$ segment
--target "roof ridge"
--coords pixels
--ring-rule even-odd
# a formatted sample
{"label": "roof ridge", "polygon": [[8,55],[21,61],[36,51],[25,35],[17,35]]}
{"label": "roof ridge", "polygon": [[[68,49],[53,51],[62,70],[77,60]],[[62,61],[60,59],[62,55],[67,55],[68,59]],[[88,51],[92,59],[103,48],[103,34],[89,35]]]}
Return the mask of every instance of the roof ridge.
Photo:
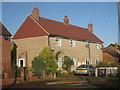
{"label": "roof ridge", "polygon": [[[64,22],[62,22],[50,19],[42,17],[39,17],[39,19],[42,18],[53,21],[58,22],[64,24]],[[87,28],[85,28],[78,26],[70,24],[68,26],[70,25],[73,26],[85,29],[87,30]]]}

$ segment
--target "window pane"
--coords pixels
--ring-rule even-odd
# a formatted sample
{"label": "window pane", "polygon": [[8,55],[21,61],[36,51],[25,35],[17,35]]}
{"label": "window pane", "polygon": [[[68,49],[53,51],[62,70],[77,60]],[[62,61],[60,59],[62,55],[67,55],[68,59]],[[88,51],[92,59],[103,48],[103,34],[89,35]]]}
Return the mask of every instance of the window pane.
{"label": "window pane", "polygon": [[56,37],[55,42],[56,47],[57,46],[61,46],[61,38],[60,37]]}
{"label": "window pane", "polygon": [[86,42],[86,48],[89,48],[89,42]]}
{"label": "window pane", "polygon": [[100,59],[96,59],[96,65],[100,63]]}
{"label": "window pane", "polygon": [[90,59],[88,58],[87,57],[86,62],[87,65],[90,64]]}
{"label": "window pane", "polygon": [[75,40],[70,40],[70,47],[75,47]]}

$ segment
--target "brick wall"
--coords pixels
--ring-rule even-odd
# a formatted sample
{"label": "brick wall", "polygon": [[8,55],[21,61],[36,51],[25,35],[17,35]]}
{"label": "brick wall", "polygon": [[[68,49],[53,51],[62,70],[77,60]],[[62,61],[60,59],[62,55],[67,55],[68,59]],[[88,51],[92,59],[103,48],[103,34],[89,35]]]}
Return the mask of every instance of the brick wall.
{"label": "brick wall", "polygon": [[[71,57],[71,58],[75,58],[77,61],[76,60],[77,64],[77,65],[72,67],[72,69],[76,70],[75,69],[78,65],[78,63],[85,63],[85,59],[88,58],[89,58],[89,49],[85,47],[86,43],[87,42],[82,41],[78,41],[74,42],[76,43],[76,46],[74,47],[70,47],[70,40],[68,39],[62,39],[64,38],[61,39],[62,45],[60,46],[55,46],[53,42],[54,42],[55,38],[53,36],[52,38],[51,36],[50,41],[51,48],[54,48],[55,52],[60,51],[58,50],[62,51],[63,57],[65,56],[63,55],[67,55]],[[95,47],[95,43],[90,43],[90,56],[92,60],[92,64],[95,65],[96,65],[95,60],[97,58],[98,58],[102,61],[103,56],[102,55],[102,49],[101,51],[102,46],[100,43],[99,46],[100,49],[96,49]]]}
{"label": "brick wall", "polygon": [[4,36],[0,36],[2,40],[2,70],[7,72],[8,71],[11,69],[11,44],[10,43],[11,39],[10,36],[8,40],[6,40],[5,41]]}
{"label": "brick wall", "polygon": [[105,52],[103,52],[103,62],[113,63],[117,61],[115,60],[116,58]]}
{"label": "brick wall", "polygon": [[[14,40],[14,41],[17,46],[17,59],[20,58],[24,58],[26,60],[27,59],[27,62],[26,62],[29,68],[30,66],[31,68],[31,63],[34,57],[39,55],[42,49],[46,46],[48,46],[48,37],[46,36],[41,36],[39,37],[33,37],[29,38],[19,39]],[[23,52],[27,52],[27,58],[26,57],[26,53]]]}
{"label": "brick wall", "polygon": [[[28,65],[30,68],[31,64],[31,63],[34,57],[39,55],[39,54],[44,47],[47,46],[48,46],[48,36],[42,36],[38,37],[33,37],[29,38],[19,39],[14,40],[14,41],[17,46],[17,58],[18,60],[19,56],[21,56],[21,58],[25,58],[26,60],[26,54],[20,55],[23,52],[27,52],[27,57]],[[50,47],[55,49],[55,52],[60,51],[62,51],[62,57],[64,57],[66,55],[72,57],[70,58],[75,58],[77,63],[81,63],[85,63],[85,59],[88,58],[89,58],[89,49],[88,49],[85,47],[86,43],[87,42],[81,41],[76,41],[76,47],[70,47],[70,40],[68,39],[63,39],[62,37],[62,46],[55,46],[53,43],[55,39],[54,37],[50,37],[49,40]],[[95,65],[96,63],[95,64],[95,59],[98,58],[102,61],[102,50],[100,49],[97,50],[95,47],[95,43],[90,43],[90,56],[92,60],[92,64]],[[72,67],[72,69],[76,70],[74,69],[79,65],[77,64],[77,65]],[[99,48],[103,47],[101,46],[103,45],[99,44]]]}
{"label": "brick wall", "polygon": [[0,35],[0,76],[2,73],[2,37]]}

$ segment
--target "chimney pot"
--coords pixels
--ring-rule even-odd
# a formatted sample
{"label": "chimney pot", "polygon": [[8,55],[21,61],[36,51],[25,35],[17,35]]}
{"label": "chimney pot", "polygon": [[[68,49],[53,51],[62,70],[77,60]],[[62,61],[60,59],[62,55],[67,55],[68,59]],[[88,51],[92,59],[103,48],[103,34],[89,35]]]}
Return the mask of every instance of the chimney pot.
{"label": "chimney pot", "polygon": [[88,24],[88,31],[92,33],[93,33],[93,25],[92,24]]}
{"label": "chimney pot", "polygon": [[67,25],[69,25],[69,20],[68,16],[64,16],[64,23]]}
{"label": "chimney pot", "polygon": [[38,21],[39,21],[39,9],[38,8],[34,8],[32,11],[32,15],[35,20]]}

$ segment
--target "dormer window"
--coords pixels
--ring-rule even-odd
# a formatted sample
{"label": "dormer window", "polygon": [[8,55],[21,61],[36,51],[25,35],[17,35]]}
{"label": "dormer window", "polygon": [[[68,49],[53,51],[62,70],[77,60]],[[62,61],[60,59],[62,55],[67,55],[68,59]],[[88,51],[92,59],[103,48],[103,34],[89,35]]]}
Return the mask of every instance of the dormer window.
{"label": "dormer window", "polygon": [[60,37],[56,37],[55,40],[55,45],[57,46],[61,46],[61,38]]}
{"label": "dormer window", "polygon": [[75,47],[75,40],[70,40],[70,47]]}

